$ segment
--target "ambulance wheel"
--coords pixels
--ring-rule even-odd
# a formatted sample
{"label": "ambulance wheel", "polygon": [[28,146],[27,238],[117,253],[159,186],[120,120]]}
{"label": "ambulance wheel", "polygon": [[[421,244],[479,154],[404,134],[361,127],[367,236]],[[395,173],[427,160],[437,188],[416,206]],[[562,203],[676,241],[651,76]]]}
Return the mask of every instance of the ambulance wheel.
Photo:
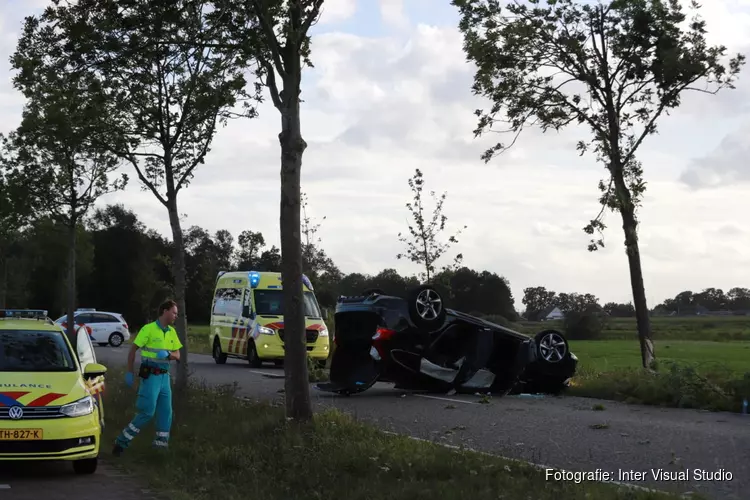
{"label": "ambulance wheel", "polygon": [[222,354],[221,345],[218,339],[219,338],[215,338],[212,351],[212,355],[214,359],[217,364],[225,364],[227,359],[227,355],[223,352]]}
{"label": "ambulance wheel", "polygon": [[98,463],[98,457],[86,459],[79,460],[73,461],[73,468],[75,473],[81,475],[87,475],[95,473],[97,469]]}
{"label": "ambulance wheel", "polygon": [[249,365],[253,368],[260,368],[262,365],[262,361],[258,355],[256,347],[254,341],[248,341],[247,350],[247,357]]}

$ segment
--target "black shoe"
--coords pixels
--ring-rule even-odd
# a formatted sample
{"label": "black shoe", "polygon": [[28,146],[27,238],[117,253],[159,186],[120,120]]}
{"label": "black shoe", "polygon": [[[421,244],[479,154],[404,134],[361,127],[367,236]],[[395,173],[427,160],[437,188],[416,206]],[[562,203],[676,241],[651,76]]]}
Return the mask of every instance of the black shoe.
{"label": "black shoe", "polygon": [[115,443],[114,449],[113,447],[112,454],[113,456],[117,457],[121,456],[124,451],[124,449],[120,446],[116,444]]}

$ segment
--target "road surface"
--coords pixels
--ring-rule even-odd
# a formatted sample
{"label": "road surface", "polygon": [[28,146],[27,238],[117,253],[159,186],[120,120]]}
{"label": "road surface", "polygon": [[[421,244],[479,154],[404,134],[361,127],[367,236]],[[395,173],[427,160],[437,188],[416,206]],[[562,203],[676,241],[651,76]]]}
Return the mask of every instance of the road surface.
{"label": "road surface", "polygon": [[70,464],[62,462],[40,464],[16,462],[12,463],[0,462],[0,500],[38,500],[42,499],[57,500],[164,500],[164,497],[157,497],[153,492],[143,488],[138,480],[122,473],[105,463],[100,462],[98,469],[93,475],[81,476],[74,474]]}
{"label": "road surface", "polygon": [[[385,430],[457,446],[462,445],[486,452],[566,470],[609,471],[617,475],[627,472],[644,475],[621,481],[676,492],[694,491],[715,499],[730,500],[747,500],[750,489],[750,416],[692,410],[660,408],[573,397],[535,397],[509,396],[492,399],[486,403],[476,396],[446,396],[409,393],[395,390],[390,385],[378,384],[366,393],[345,398],[312,389],[313,402],[318,409],[336,407]],[[191,354],[189,360],[192,375],[214,385],[238,383],[240,395],[256,399],[283,399],[283,369],[273,367],[254,369],[239,360],[228,360],[226,365],[216,365],[211,356]],[[126,348],[97,348],[98,361],[106,365],[123,365],[126,361]],[[690,481],[655,479],[651,475],[659,470],[670,472],[689,472]],[[704,480],[694,480],[695,471],[709,474]],[[593,404],[604,404],[604,411],[593,411]]]}

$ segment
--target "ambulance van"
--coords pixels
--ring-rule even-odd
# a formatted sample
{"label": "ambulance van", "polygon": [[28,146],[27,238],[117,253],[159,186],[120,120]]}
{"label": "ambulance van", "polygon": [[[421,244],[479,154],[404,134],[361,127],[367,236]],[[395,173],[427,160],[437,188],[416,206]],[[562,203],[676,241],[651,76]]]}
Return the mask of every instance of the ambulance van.
{"label": "ambulance van", "polygon": [[[231,272],[221,271],[217,276],[211,314],[209,337],[213,358],[217,364],[225,364],[228,357],[247,360],[251,367],[259,367],[266,361],[281,365],[284,358],[284,309],[281,273],[276,272],[236,271]],[[302,275],[306,332],[306,344],[309,357],[321,367],[325,366],[329,355],[329,333],[309,279]]]}

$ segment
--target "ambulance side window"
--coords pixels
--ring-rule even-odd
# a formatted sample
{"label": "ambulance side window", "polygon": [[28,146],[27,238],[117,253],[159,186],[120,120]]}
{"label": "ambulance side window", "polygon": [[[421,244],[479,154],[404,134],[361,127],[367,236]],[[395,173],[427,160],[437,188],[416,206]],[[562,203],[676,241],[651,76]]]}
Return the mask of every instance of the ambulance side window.
{"label": "ambulance side window", "polygon": [[250,318],[254,315],[251,313],[253,312],[252,301],[252,289],[245,289],[244,292],[242,306],[242,315],[245,317]]}
{"label": "ambulance side window", "polygon": [[214,301],[214,305],[212,313],[213,315],[222,316],[226,314],[225,309],[225,302],[223,298],[225,289],[217,289],[215,294]]}
{"label": "ambulance side window", "polygon": [[224,290],[223,298],[225,302],[225,314],[232,317],[237,317],[241,316],[242,310],[242,288],[229,288]]}

